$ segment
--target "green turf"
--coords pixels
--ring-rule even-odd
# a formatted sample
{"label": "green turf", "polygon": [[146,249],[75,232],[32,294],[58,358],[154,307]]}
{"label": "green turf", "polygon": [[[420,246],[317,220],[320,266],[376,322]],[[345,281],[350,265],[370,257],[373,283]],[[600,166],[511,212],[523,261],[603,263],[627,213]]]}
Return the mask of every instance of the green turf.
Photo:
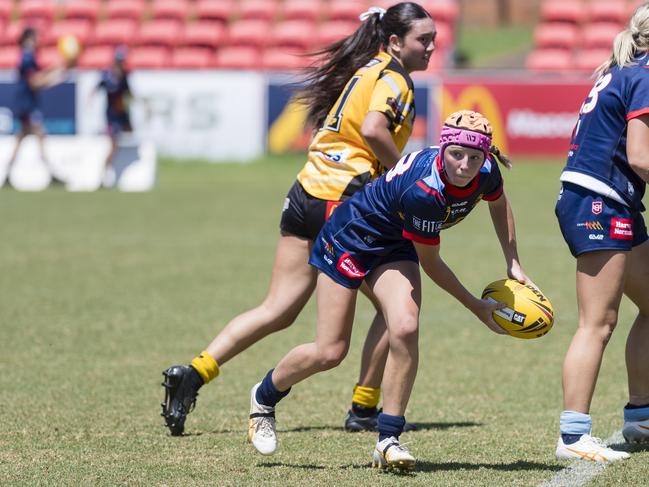
{"label": "green turf", "polygon": [[[313,338],[314,309],[311,303],[293,327],[258,344],[223,367],[222,376],[201,391],[197,410],[188,418],[186,437],[169,438],[159,413],[161,370],[174,363],[185,363],[202,350],[228,319],[259,302],[266,291],[283,198],[301,164],[301,157],[272,159],[246,165],[162,164],[159,189],[147,194],[122,194],[106,190],[91,194],[71,194],[58,189],[32,194],[3,189],[0,193],[0,304],[0,485],[396,485],[538,485],[564,466],[552,459],[561,404],[560,365],[575,325],[573,261],[562,242],[553,214],[560,165],[555,163],[521,164],[505,177],[517,218],[520,252],[525,269],[554,302],[558,320],[553,331],[536,342],[492,335],[468,312],[427,281],[421,323],[421,366],[407,415],[421,430],[403,436],[419,460],[418,471],[404,479],[369,469],[374,434],[346,434],[340,429],[357,373],[361,343],[371,315],[368,304],[360,301],[350,355],[340,367],[299,384],[278,410],[281,449],[273,458],[260,457],[244,441],[250,388],[291,346]],[[504,264],[483,204],[464,223],[443,233],[442,254],[470,289],[478,294],[486,283],[504,276]],[[593,407],[596,434],[606,438],[620,426],[620,409],[625,400],[623,345],[632,309],[624,304],[620,327],[608,349]],[[626,463],[609,467],[596,485],[641,485],[649,455],[641,451]]]}

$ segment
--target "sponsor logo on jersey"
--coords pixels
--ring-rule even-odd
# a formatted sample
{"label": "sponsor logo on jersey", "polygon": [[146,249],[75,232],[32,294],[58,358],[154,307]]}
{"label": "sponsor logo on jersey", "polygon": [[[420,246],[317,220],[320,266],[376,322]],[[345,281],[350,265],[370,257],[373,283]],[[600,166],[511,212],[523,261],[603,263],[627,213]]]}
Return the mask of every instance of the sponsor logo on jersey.
{"label": "sponsor logo on jersey", "polygon": [[604,239],[604,235],[602,234],[589,234],[588,238],[591,240],[602,240]]}
{"label": "sponsor logo on jersey", "polygon": [[345,163],[350,152],[350,149],[344,149],[342,150],[335,151],[331,151],[324,153],[322,153],[325,158],[329,161],[336,163]]}
{"label": "sponsor logo on jersey", "polygon": [[347,253],[344,253],[338,261],[337,266],[337,270],[348,277],[353,278],[365,278],[365,272],[359,264]]}
{"label": "sponsor logo on jersey", "polygon": [[587,229],[588,230],[599,230],[603,231],[604,230],[603,226],[600,222],[596,221],[587,221],[585,222],[577,223],[577,227],[583,227]]}
{"label": "sponsor logo on jersey", "polygon": [[333,264],[333,260],[325,254],[323,254],[323,259],[330,265],[332,265]]}
{"label": "sponsor logo on jersey", "polygon": [[633,240],[633,223],[632,219],[611,218],[610,234],[610,238],[620,240]]}
{"label": "sponsor logo on jersey", "polygon": [[593,201],[591,205],[591,211],[594,215],[598,215],[602,213],[603,207],[603,202],[601,201]]}
{"label": "sponsor logo on jersey", "polygon": [[326,206],[325,217],[325,221],[329,218],[330,218],[336,208],[342,204],[342,201],[327,201]]}
{"label": "sponsor logo on jersey", "polygon": [[443,222],[437,221],[427,220],[419,218],[420,217],[413,216],[412,220],[413,222],[413,227],[417,230],[424,232],[433,233],[439,230]]}

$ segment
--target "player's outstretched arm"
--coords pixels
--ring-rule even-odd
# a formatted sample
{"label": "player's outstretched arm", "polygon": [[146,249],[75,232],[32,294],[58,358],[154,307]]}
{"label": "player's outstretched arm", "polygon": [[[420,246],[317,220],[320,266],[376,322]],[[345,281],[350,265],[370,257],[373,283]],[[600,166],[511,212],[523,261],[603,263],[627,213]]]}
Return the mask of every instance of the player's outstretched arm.
{"label": "player's outstretched arm", "polygon": [[531,279],[525,274],[519,261],[513,212],[504,191],[498,199],[489,202],[489,209],[493,225],[498,238],[506,261],[508,277],[515,279],[524,284],[532,284]]}
{"label": "player's outstretched arm", "polygon": [[502,334],[507,334],[494,320],[492,315],[495,310],[503,308],[505,305],[501,303],[491,303],[475,296],[464,287],[457,277],[441,258],[438,245],[425,245],[413,241],[423,270],[436,284],[454,297],[474,314],[495,333]]}

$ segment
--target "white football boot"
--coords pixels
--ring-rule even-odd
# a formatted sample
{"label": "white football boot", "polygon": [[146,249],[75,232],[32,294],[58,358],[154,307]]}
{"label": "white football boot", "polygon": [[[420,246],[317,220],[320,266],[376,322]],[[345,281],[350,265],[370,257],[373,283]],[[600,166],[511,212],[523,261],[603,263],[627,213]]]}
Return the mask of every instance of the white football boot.
{"label": "white football boot", "polygon": [[384,469],[393,469],[408,470],[414,468],[416,460],[406,448],[394,437],[389,437],[377,443],[373,455],[373,467]]}
{"label": "white football boot", "polygon": [[556,453],[556,459],[562,460],[582,459],[595,462],[611,462],[626,459],[630,457],[629,453],[621,451],[614,450],[608,447],[601,439],[585,434],[577,442],[566,445],[560,436],[557,444]]}
{"label": "white football boot", "polygon": [[257,402],[256,397],[256,392],[261,383],[252,386],[251,392],[250,409],[250,415],[248,431],[248,441],[252,443],[256,450],[263,455],[271,455],[277,450],[277,439],[275,423],[275,408],[262,405]]}
{"label": "white football boot", "polygon": [[622,431],[623,436],[628,443],[649,443],[649,419],[641,421],[625,421]]}

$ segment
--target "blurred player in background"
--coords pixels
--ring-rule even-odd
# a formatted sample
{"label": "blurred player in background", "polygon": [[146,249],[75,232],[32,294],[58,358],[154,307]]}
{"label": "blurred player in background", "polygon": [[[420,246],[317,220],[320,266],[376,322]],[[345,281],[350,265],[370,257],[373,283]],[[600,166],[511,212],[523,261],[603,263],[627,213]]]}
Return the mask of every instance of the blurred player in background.
{"label": "blurred player in background", "polygon": [[104,90],[106,94],[106,115],[107,131],[111,141],[111,147],[105,162],[103,184],[107,187],[114,187],[116,177],[112,162],[114,156],[117,151],[119,136],[123,133],[133,132],[130,119],[129,106],[132,95],[128,81],[128,74],[125,66],[127,51],[126,47],[119,47],[115,50],[113,63],[110,69],[104,70],[101,74],[101,79],[95,91]]}
{"label": "blurred player in background", "polygon": [[[436,31],[430,15],[416,3],[407,2],[394,5],[387,10],[376,7],[361,15],[362,24],[353,34],[321,51],[323,62],[309,71],[300,99],[307,105],[309,122],[318,128],[309,147],[307,162],[285,200],[280,225],[280,233],[268,295],[259,306],[232,319],[202,353],[187,366],[173,366],[165,371],[163,414],[172,435],[182,434],[186,416],[195,402],[198,389],[218,375],[220,366],[267,335],[292,325],[315,288],[317,273],[307,262],[319,230],[338,205],[398,161],[412,130],[415,115],[413,83],[410,72],[426,69],[433,50]],[[385,320],[373,294],[364,286],[377,311],[364,346],[360,379],[354,390],[353,405],[345,421],[345,429],[353,431],[376,429],[381,383],[389,346]]]}
{"label": "blurred player in background", "polygon": [[[369,184],[340,206],[325,224],[315,241],[309,262],[318,272],[316,292],[318,316],[314,341],[294,347],[251,391],[249,439],[260,453],[267,455],[276,450],[275,405],[290,392],[292,386],[315,374],[335,367],[344,359],[349,347],[358,288],[365,282],[379,302],[389,333],[389,350],[383,378],[383,412],[378,415],[378,439],[373,455],[374,467],[412,469],[416,460],[399,440],[405,424],[405,412],[417,371],[418,361],[418,329],[421,298],[421,282],[418,263],[435,283],[458,300],[495,333],[505,333],[493,320],[492,312],[503,307],[503,303],[491,303],[473,295],[465,288],[440,256],[440,232],[462,221],[481,200],[488,201],[492,221],[505,258],[509,277],[526,283],[530,282],[519,264],[513,215],[503,189],[503,183],[497,162],[497,150],[492,148],[492,130],[489,121],[479,113],[465,110],[449,115],[442,129],[439,146],[408,154],[378,180]],[[478,249],[463,249],[467,256],[479,257]]]}
{"label": "blurred player in background", "polygon": [[649,265],[649,245],[646,227],[641,213],[644,209],[642,200],[649,177],[649,3],[636,9],[627,29],[616,36],[612,56],[598,70],[598,79],[582,106],[572,140],[567,164],[561,176],[562,189],[555,209],[563,235],[577,262],[577,291],[579,323],[565,358],[563,369],[564,410],[560,418],[560,436],[555,452],[559,459],[581,458],[593,461],[613,461],[628,458],[628,453],[611,449],[600,440],[591,436],[592,421],[589,412],[604,350],[616,325],[621,296],[625,293],[638,308],[638,314],[628,335],[626,348],[629,400],[623,411],[624,423],[622,433],[628,442],[649,441]]}
{"label": "blurred player in background", "polygon": [[[48,163],[44,148],[45,131],[43,125],[43,116],[40,109],[39,91],[63,82],[66,72],[65,67],[60,66],[49,69],[41,69],[36,59],[37,39],[37,31],[31,27],[25,27],[19,39],[19,45],[21,50],[20,63],[18,67],[19,78],[15,102],[15,113],[21,124],[20,129],[16,136],[16,144],[7,168],[8,175],[14,162],[24,138],[32,134],[37,136],[41,158],[47,165]],[[50,169],[54,181],[60,181]],[[74,60],[68,60],[70,67]]]}

